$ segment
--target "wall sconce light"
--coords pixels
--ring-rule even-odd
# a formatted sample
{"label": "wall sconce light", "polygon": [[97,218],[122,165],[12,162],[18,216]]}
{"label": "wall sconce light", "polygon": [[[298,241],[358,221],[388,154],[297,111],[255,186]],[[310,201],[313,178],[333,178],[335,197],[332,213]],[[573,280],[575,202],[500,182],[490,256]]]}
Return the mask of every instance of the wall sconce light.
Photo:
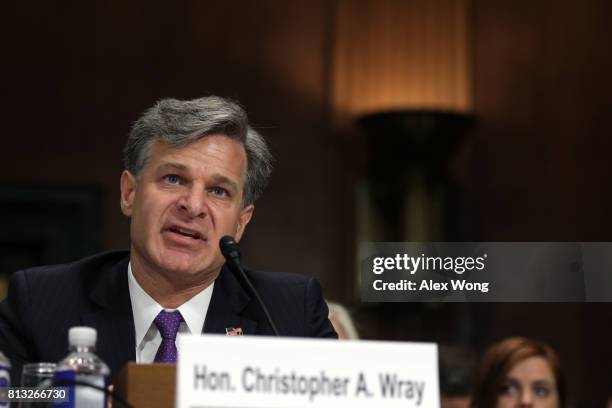
{"label": "wall sconce light", "polygon": [[461,231],[453,222],[453,205],[456,189],[448,176],[448,164],[459,142],[473,124],[471,94],[468,30],[469,0],[366,0],[360,1],[338,0],[336,12],[333,82],[336,127],[343,128],[357,122],[366,134],[369,157],[364,181],[359,183],[357,190],[357,241],[430,241],[461,240]]}
{"label": "wall sconce light", "polygon": [[450,181],[448,173],[448,163],[460,141],[472,125],[472,118],[464,114],[450,112],[427,110],[405,110],[401,111],[387,111],[361,116],[357,121],[365,131],[369,153],[369,157],[366,172],[371,198],[380,212],[385,232],[384,241],[430,241],[461,240],[461,232],[454,211],[459,200],[457,187]]}

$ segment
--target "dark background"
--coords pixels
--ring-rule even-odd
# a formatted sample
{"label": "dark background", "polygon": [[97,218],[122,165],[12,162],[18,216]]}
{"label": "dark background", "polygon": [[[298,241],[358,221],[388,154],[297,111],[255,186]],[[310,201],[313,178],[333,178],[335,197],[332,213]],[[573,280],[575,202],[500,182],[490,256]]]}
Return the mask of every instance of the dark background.
{"label": "dark background", "polygon": [[[5,275],[25,262],[64,261],[61,248],[45,257],[40,256],[44,242],[70,238],[65,231],[83,227],[89,241],[79,249],[78,256],[104,249],[128,247],[129,223],[119,212],[119,176],[122,169],[120,153],[132,120],[161,97],[192,98],[212,93],[237,99],[246,107],[252,121],[268,139],[277,161],[271,184],[261,200],[243,243],[247,263],[254,268],[299,272],[320,277],[327,297],[347,304],[355,311],[359,328],[366,338],[457,343],[480,351],[493,341],[511,335],[533,336],[552,344],[559,352],[578,406],[601,406],[612,390],[612,304],[361,305],[355,295],[354,248],[354,183],[361,175],[366,151],[358,133],[340,136],[333,126],[331,82],[335,2],[318,0],[213,2],[196,0],[177,2],[30,2],[9,0],[2,4],[2,152],[0,179],[3,191],[3,226],[17,224],[0,235]],[[612,73],[612,3],[604,0],[535,2],[474,0],[470,3],[473,113],[478,123],[456,157],[452,171],[466,193],[478,224],[471,239],[483,241],[612,241],[611,139]],[[37,196],[29,213],[14,215],[22,197]],[[59,224],[37,219],[31,214],[53,214]],[[66,214],[63,196],[75,207]]]}

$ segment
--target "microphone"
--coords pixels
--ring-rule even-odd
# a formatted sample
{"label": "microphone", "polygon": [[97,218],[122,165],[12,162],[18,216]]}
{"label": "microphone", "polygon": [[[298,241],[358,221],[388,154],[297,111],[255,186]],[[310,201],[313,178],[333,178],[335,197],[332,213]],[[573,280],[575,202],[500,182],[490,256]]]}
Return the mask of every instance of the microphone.
{"label": "microphone", "polygon": [[256,300],[263,312],[275,336],[280,336],[276,327],[268,311],[259,294],[247,276],[243,268],[242,268],[239,244],[235,241],[233,237],[228,235],[221,238],[219,244],[220,249],[228,264],[233,267],[233,270],[238,271],[242,279],[245,283],[250,293]]}

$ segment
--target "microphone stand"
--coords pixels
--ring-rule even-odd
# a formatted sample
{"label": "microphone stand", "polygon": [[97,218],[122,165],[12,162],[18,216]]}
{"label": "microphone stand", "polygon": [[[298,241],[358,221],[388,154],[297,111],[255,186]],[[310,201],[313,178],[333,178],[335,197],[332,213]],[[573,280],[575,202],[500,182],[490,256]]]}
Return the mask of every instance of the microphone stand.
{"label": "microphone stand", "polygon": [[226,260],[235,271],[238,271],[241,278],[245,283],[250,293],[256,300],[263,312],[275,336],[280,336],[275,324],[270,315],[268,310],[257,291],[250,280],[248,278],[241,264],[239,246],[232,236],[225,236],[221,238],[219,245],[222,253],[226,259]]}

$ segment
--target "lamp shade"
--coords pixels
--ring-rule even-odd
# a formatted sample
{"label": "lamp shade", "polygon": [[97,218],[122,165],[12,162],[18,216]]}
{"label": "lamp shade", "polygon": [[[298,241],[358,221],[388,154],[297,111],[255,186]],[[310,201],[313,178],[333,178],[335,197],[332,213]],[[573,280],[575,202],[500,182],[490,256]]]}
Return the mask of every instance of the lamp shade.
{"label": "lamp shade", "polygon": [[468,29],[468,0],[338,0],[335,18],[335,38],[333,60],[333,104],[338,122],[346,122],[372,112],[404,110],[435,110],[468,113],[472,110]]}

